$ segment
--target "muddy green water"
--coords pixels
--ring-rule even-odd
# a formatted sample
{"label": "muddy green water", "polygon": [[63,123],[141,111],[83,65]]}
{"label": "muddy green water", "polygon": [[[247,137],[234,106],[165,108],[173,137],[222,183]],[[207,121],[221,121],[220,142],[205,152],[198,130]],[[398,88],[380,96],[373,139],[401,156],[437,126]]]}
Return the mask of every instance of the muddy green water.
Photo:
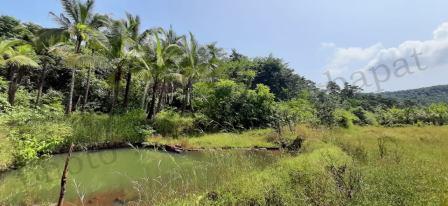
{"label": "muddy green water", "polygon": [[[210,191],[236,177],[247,172],[262,169],[277,160],[278,154],[270,152],[239,151],[191,152],[183,154],[173,154],[148,150],[121,149],[96,152],[74,153],[70,163],[69,177],[65,205],[125,205],[122,203],[136,203],[140,205],[153,205],[176,198],[180,198],[196,192]],[[66,155],[58,155],[53,157],[39,161],[18,170],[11,171],[0,175],[0,205],[47,205],[57,201],[60,185],[60,179]]]}

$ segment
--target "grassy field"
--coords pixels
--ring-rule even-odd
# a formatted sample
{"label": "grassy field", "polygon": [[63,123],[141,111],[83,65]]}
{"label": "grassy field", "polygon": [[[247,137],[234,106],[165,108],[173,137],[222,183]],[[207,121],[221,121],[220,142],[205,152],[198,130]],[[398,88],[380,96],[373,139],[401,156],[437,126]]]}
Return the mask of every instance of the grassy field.
{"label": "grassy field", "polygon": [[181,137],[176,139],[172,138],[160,137],[152,137],[147,139],[147,143],[157,144],[180,145],[186,149],[208,149],[231,148],[243,148],[266,147],[274,147],[278,146],[272,140],[271,135],[274,135],[273,130],[269,129],[265,129],[261,130],[253,130],[240,133],[225,133],[207,134],[202,136],[192,137]]}
{"label": "grassy field", "polygon": [[175,200],[167,205],[319,205],[448,205],[448,127],[408,127],[398,128],[356,127],[351,129],[319,130],[304,128],[298,128],[298,133],[302,133],[307,140],[299,155],[285,158],[277,164],[261,172],[243,174],[240,178],[230,181],[219,189],[205,194],[195,194],[189,199]]}

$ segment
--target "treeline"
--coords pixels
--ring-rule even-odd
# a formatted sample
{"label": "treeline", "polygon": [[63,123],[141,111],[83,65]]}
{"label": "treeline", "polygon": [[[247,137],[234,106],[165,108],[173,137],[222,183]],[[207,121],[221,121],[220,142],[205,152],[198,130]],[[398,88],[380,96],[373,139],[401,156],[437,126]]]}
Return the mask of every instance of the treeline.
{"label": "treeline", "polygon": [[0,110],[4,113],[16,113],[29,110],[44,111],[91,113],[118,115],[138,110],[146,115],[146,122],[161,134],[176,136],[186,132],[231,131],[263,127],[292,127],[296,124],[302,124],[349,127],[354,124],[364,125],[373,124],[391,125],[408,124],[446,124],[446,104],[433,105],[424,108],[371,94],[363,94],[358,87],[346,83],[342,88],[333,82],[329,83],[326,90],[318,90],[314,83],[297,74],[281,59],[271,56],[266,57],[250,58],[234,50],[227,52],[214,43],[200,44],[193,34],[178,35],[173,28],[141,28],[140,17],[129,14],[123,19],[114,19],[107,15],[94,13],[94,0],[61,0],[64,11],[61,15],[49,12],[59,26],[55,28],[45,28],[32,23],[22,23],[13,17],[0,16],[0,64],[2,68],[0,86]]}
{"label": "treeline", "polygon": [[342,89],[335,82],[330,82],[327,86],[326,93],[320,105],[321,109],[317,113],[322,113],[321,123],[331,126],[334,125],[345,127],[350,127],[355,124],[360,125],[374,125],[391,126],[414,125],[444,125],[448,124],[448,104],[443,102],[430,104],[427,106],[418,105],[408,101],[401,102],[394,99],[388,99],[381,96],[383,95],[377,95],[361,93],[361,88],[346,83]]}
{"label": "treeline", "polygon": [[423,105],[427,106],[433,103],[442,103],[440,102],[448,103],[448,85],[438,85],[440,86],[435,86],[416,89],[381,93],[381,95],[387,98],[391,98],[395,99],[400,102],[409,102],[416,105]]}

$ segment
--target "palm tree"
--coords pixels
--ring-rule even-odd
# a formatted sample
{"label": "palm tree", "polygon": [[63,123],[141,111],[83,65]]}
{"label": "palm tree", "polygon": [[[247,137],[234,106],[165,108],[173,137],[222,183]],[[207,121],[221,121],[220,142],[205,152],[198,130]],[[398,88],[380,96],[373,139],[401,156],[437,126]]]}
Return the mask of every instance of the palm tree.
{"label": "palm tree", "polygon": [[190,32],[188,41],[186,37],[183,40],[183,48],[185,56],[182,62],[183,74],[186,78],[186,83],[184,89],[184,101],[182,111],[186,111],[187,107],[191,107],[191,96],[193,83],[198,79],[206,72],[208,68],[208,64],[200,57],[200,47],[193,34]]}
{"label": "palm tree", "polygon": [[4,40],[0,42],[0,65],[8,67],[9,71],[9,81],[10,81],[8,89],[8,101],[13,107],[15,100],[15,96],[18,86],[22,79],[25,74],[25,68],[29,67],[34,68],[39,67],[37,55],[31,45],[25,43],[19,40]]}
{"label": "palm tree", "polygon": [[[146,47],[147,58],[146,56],[147,67],[150,69],[153,84],[152,87],[152,94],[151,101],[149,106],[147,119],[151,119],[155,116],[156,110],[156,104],[157,94],[160,86],[164,81],[170,73],[170,68],[176,67],[178,59],[182,53],[180,46],[172,43],[170,36],[165,35],[164,40],[159,37],[159,32],[153,32],[152,39]],[[163,92],[159,97],[159,102],[160,100],[160,96],[163,96]],[[168,32],[161,32],[166,34],[170,32]]]}
{"label": "palm tree", "polygon": [[220,70],[220,66],[222,62],[222,58],[225,54],[224,50],[223,49],[216,46],[216,43],[210,43],[212,44],[208,44],[205,46],[206,52],[208,56],[208,64],[210,71],[210,76],[211,82],[215,82],[222,74],[223,72],[221,68]]}
{"label": "palm tree", "polygon": [[[37,107],[40,103],[41,97],[43,92],[43,88],[45,84],[46,76],[47,76],[48,68],[52,65],[56,63],[54,57],[51,53],[55,47],[53,46],[57,45],[57,41],[53,39],[46,39],[40,37],[40,36],[36,36],[31,39],[30,43],[33,47],[36,53],[37,54],[41,64],[41,72],[38,83],[37,94],[35,104]],[[38,34],[39,32],[40,31],[36,32]]]}
{"label": "palm tree", "polygon": [[[45,35],[50,36],[59,36],[59,39],[68,40],[75,46],[75,53],[78,54],[82,53],[82,48],[83,42],[87,41],[90,39],[103,39],[99,28],[104,27],[110,19],[106,16],[93,13],[94,0],[87,0],[85,3],[80,0],[61,0],[64,12],[58,16],[52,12],[50,14],[59,25],[59,28],[51,29],[46,29]],[[72,109],[74,90],[76,68],[73,66],[71,80],[69,97],[67,109],[67,113],[71,113]]]}
{"label": "palm tree", "polygon": [[134,60],[141,60],[141,55],[139,50],[135,48],[137,44],[132,37],[133,32],[130,32],[130,28],[134,27],[129,26],[130,22],[122,20],[124,21],[114,21],[111,26],[111,27],[107,36],[109,40],[109,46],[106,51],[106,55],[111,59],[115,66],[113,85],[114,85],[112,98],[110,112],[112,112],[116,104],[119,94],[120,89],[119,85],[122,78],[123,73],[123,69],[124,69],[132,64],[128,63]]}
{"label": "palm tree", "polygon": [[[140,34],[140,27],[141,23],[140,18],[139,16],[134,16],[128,13],[126,13],[126,17],[127,17],[126,21],[124,22],[124,26],[125,26],[132,44],[129,49],[139,53],[141,49],[140,45],[147,34],[146,33]],[[123,106],[126,110],[127,109],[129,101],[129,96],[132,78],[132,74],[136,69],[135,64],[130,64],[126,75],[126,82],[124,98]]]}

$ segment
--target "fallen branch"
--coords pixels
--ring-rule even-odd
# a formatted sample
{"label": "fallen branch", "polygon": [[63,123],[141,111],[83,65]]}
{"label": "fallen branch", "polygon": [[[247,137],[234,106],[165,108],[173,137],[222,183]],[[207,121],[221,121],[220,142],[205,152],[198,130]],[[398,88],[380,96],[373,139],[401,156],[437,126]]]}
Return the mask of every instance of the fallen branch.
{"label": "fallen branch", "polygon": [[71,155],[72,152],[74,147],[74,144],[71,144],[65,163],[65,164],[61,179],[61,185],[59,198],[57,206],[62,206],[64,198],[66,188],[67,176],[69,162]]}

